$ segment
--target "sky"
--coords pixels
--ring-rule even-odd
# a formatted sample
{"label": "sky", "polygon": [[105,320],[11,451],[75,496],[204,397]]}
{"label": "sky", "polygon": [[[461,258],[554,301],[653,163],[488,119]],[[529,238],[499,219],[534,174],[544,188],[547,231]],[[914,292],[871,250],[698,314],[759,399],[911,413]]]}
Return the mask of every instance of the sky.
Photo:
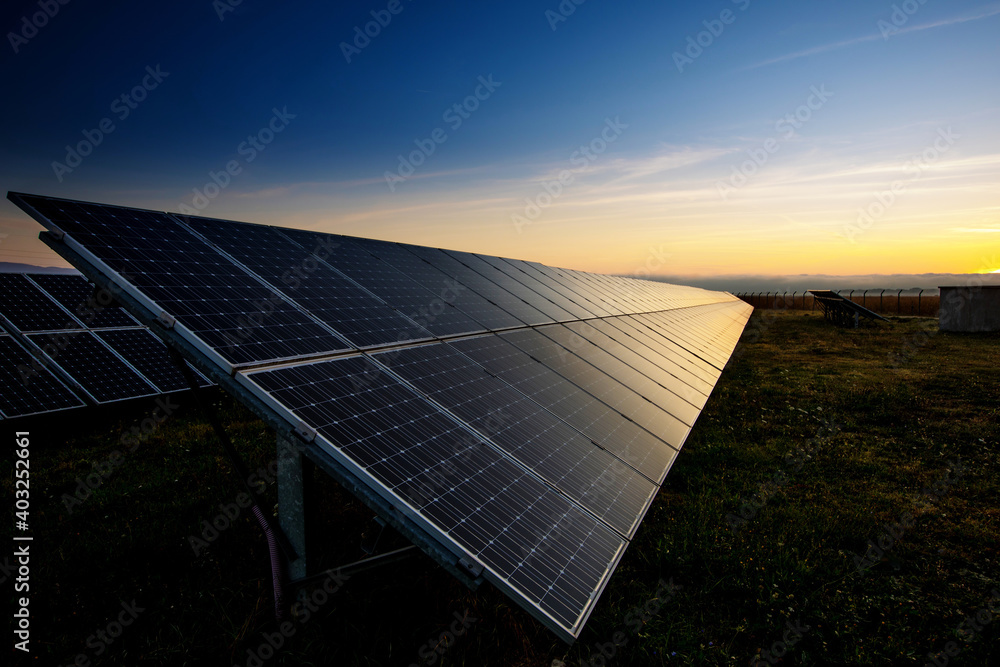
{"label": "sky", "polygon": [[[906,0],[647,2],[613,3],[605,0],[434,2],[415,0],[284,4],[245,0],[155,3],[7,2],[0,16],[3,29],[0,188],[15,191],[318,230],[514,257],[591,271],[724,282],[727,276],[984,274],[1000,268],[1000,2]],[[68,266],[37,239],[39,226],[5,199],[0,204],[0,262]]]}

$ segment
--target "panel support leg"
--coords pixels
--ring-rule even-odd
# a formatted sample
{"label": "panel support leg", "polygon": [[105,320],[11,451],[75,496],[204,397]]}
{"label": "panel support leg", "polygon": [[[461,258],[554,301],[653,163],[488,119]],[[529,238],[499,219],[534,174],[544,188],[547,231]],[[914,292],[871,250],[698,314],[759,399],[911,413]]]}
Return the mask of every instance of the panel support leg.
{"label": "panel support leg", "polygon": [[277,472],[279,525],[299,558],[288,563],[288,576],[293,582],[307,576],[306,540],[305,499],[303,458],[300,448],[279,433],[277,437]]}

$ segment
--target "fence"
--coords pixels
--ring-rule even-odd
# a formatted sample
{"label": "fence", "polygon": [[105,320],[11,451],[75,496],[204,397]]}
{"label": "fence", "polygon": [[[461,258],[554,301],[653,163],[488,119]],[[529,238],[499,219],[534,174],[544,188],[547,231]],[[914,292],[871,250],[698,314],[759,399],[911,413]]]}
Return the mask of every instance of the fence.
{"label": "fence", "polygon": [[[929,290],[921,290],[916,294],[912,294],[913,290],[839,290],[838,294],[881,315],[938,317],[940,298],[938,293],[924,294]],[[805,292],[765,292],[737,293],[734,295],[756,308],[764,309],[818,311],[820,308],[814,297]],[[904,291],[911,292],[903,296]]]}

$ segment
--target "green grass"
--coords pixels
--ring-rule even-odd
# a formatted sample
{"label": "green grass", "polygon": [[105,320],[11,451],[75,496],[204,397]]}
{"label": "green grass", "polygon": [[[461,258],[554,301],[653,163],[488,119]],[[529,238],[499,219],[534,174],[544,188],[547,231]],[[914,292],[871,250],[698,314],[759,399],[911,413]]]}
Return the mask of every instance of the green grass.
{"label": "green grass", "polygon": [[[407,665],[420,662],[418,651],[466,611],[477,619],[436,664],[547,666],[556,658],[577,666],[621,631],[626,640],[609,665],[745,664],[781,638],[789,620],[810,626],[779,664],[918,664],[953,640],[962,650],[950,665],[1000,665],[1000,619],[967,644],[954,631],[964,617],[983,608],[1000,581],[1000,476],[998,427],[1000,336],[936,334],[933,320],[907,319],[873,329],[843,330],[828,326],[816,315],[796,312],[752,319],[738,354],[723,375],[689,440],[577,643],[568,648],[488,584],[472,594],[425,557],[355,575],[289,638],[267,665]],[[133,451],[88,500],[68,512],[59,499],[120,445],[119,434],[150,414],[152,402],[3,424],[7,431],[31,429],[33,658],[23,664],[68,665],[82,652],[96,665],[242,665],[274,630],[267,549],[259,528],[246,511],[197,558],[187,540],[241,491],[226,456],[186,397],[181,410]],[[330,480],[316,478],[311,552],[323,568],[361,558],[360,535],[372,529],[370,512]],[[253,468],[273,459],[274,436],[262,423],[226,396],[212,394],[231,435]],[[913,526],[863,575],[853,562],[885,524],[898,522],[905,511],[915,515]],[[132,600],[146,610],[98,657],[86,641]],[[731,529],[726,518],[778,473],[783,480],[741,529]],[[651,600],[661,578],[682,586],[640,629],[629,612]],[[913,501],[960,459],[967,469],[938,503]],[[797,471],[784,456],[803,447],[812,450]],[[825,422],[839,425],[835,436],[810,443]],[[387,532],[378,548],[385,551],[406,542]],[[262,507],[272,512],[277,492],[271,484]],[[13,497],[9,476],[3,491]]]}

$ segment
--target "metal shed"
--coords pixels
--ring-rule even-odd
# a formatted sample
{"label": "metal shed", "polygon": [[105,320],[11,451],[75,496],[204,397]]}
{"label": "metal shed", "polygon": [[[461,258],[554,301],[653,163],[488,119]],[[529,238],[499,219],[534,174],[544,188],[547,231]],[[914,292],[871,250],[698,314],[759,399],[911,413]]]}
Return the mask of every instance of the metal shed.
{"label": "metal shed", "polygon": [[962,332],[1000,332],[1000,284],[990,286],[940,286],[940,316],[939,326],[941,331]]}

